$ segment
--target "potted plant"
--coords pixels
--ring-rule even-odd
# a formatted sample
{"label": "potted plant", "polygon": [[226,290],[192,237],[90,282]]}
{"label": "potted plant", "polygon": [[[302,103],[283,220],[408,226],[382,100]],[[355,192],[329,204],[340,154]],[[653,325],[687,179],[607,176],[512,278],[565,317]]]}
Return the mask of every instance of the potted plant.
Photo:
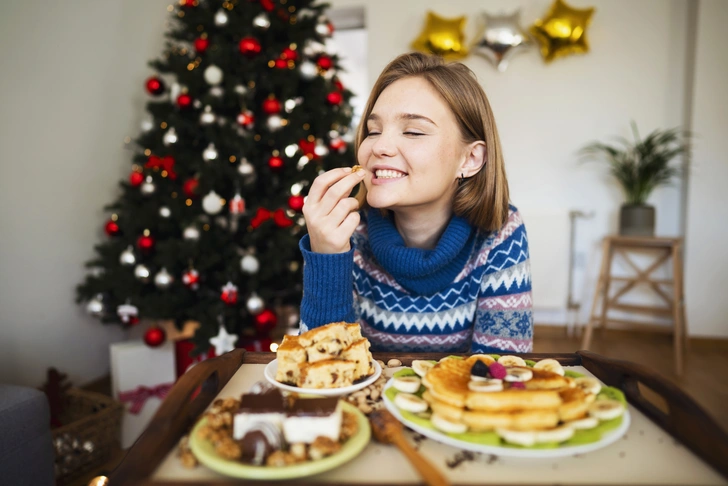
{"label": "potted plant", "polygon": [[673,179],[681,176],[683,171],[679,165],[670,163],[679,155],[689,153],[688,135],[678,128],[663,130],[657,129],[641,140],[636,125],[632,121],[633,141],[618,136],[618,145],[609,145],[598,142],[591,143],[580,150],[582,157],[587,160],[604,160],[608,163],[611,173],[622,187],[626,197],[620,212],[619,231],[621,235],[640,236],[654,236],[655,208],[647,204],[647,200],[654,189],[671,183]]}

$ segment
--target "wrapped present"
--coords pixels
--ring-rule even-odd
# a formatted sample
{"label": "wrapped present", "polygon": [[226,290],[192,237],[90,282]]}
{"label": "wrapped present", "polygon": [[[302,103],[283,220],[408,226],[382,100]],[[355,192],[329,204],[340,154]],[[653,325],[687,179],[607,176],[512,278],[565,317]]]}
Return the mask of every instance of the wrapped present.
{"label": "wrapped present", "polygon": [[195,348],[195,345],[193,341],[189,339],[182,339],[174,342],[175,363],[176,377],[178,378],[196,364],[207,359],[212,358],[216,356],[214,348],[210,347],[207,352],[194,355],[192,354]]}
{"label": "wrapped present", "polygon": [[176,380],[175,365],[174,344],[169,342],[159,347],[151,348],[139,340],[111,344],[110,349],[112,388],[113,396],[125,405],[124,415],[122,419],[121,446],[126,449],[132,445],[144,430]]}

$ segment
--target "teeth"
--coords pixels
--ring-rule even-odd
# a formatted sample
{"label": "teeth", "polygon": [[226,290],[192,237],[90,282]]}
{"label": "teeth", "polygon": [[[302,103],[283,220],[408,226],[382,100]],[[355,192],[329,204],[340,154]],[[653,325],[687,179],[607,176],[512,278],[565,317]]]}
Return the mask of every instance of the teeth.
{"label": "teeth", "polygon": [[376,177],[379,178],[389,179],[392,178],[401,178],[406,176],[407,174],[398,171],[392,170],[387,170],[389,169],[385,170],[376,170],[375,173]]}

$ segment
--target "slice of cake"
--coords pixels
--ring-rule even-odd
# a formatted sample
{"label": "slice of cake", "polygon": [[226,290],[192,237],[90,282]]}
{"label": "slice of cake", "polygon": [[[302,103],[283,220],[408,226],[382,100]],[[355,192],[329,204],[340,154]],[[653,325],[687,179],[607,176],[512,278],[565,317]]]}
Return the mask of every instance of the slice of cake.
{"label": "slice of cake", "polygon": [[289,411],[283,424],[283,433],[286,440],[289,444],[302,443],[311,444],[319,437],[325,437],[337,443],[341,434],[342,416],[342,407],[337,397],[326,398],[306,399],[297,399]]}
{"label": "slice of cake", "polygon": [[338,359],[334,360],[327,360],[302,365],[298,382],[298,386],[304,388],[338,388],[352,385],[354,380],[356,365],[353,361],[349,361]]}
{"label": "slice of cake", "polygon": [[283,395],[277,388],[266,393],[258,394],[243,394],[241,398],[241,403],[239,408],[233,419],[233,438],[240,441],[250,429],[253,424],[262,423],[269,423],[280,430],[286,415],[285,403]]}
{"label": "slice of cake", "polygon": [[355,341],[348,347],[342,351],[341,358],[345,360],[354,362],[356,366],[354,374],[354,381],[370,375],[374,372],[373,363],[373,358],[369,350],[370,344],[368,340],[364,339],[360,339]]}
{"label": "slice of cake", "polygon": [[277,365],[276,380],[280,382],[294,385],[298,382],[300,373],[300,365],[307,362],[307,354],[305,348],[300,344],[298,336],[285,335],[283,340],[277,351]]}
{"label": "slice of cake", "polygon": [[343,347],[348,346],[352,341],[351,335],[347,329],[347,324],[344,322],[337,322],[318,327],[310,330],[300,335],[299,340],[300,344],[306,348],[309,348],[320,342],[329,342],[338,340]]}

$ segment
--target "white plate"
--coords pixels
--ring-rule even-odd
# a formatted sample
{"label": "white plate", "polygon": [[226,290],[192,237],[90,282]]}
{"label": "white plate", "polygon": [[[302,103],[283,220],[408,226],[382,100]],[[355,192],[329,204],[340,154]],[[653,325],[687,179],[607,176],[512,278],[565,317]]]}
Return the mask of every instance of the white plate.
{"label": "white plate", "polygon": [[[473,451],[509,457],[538,458],[546,458],[563,457],[590,452],[608,446],[621,438],[627,430],[630,424],[630,416],[629,411],[625,409],[622,422],[618,428],[604,433],[599,441],[593,443],[570,446],[564,446],[553,449],[526,449],[511,447],[495,446],[478,444],[453,438],[436,430],[426,428],[407,420],[399,413],[399,409],[382,392],[382,398],[387,409],[401,422],[406,426],[419,433],[436,441],[462,449]],[[392,378],[385,386],[385,390],[392,386]]]}
{"label": "white plate", "polygon": [[347,387],[319,389],[311,388],[302,388],[285,384],[278,382],[275,378],[277,370],[277,359],[273,359],[264,369],[264,377],[273,385],[283,390],[304,394],[322,396],[339,396],[349,394],[364,388],[375,382],[380,376],[382,371],[381,367],[377,361],[373,361],[374,373],[363,381]]}

